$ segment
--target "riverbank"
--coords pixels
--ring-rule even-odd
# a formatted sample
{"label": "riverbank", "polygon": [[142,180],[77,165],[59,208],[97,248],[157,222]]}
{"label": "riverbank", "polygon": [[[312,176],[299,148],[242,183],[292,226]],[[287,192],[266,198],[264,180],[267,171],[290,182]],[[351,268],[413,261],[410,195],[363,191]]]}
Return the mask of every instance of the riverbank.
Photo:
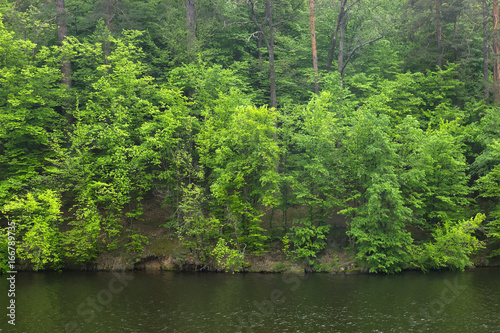
{"label": "riverbank", "polygon": [[[144,248],[141,254],[133,253],[118,249],[99,254],[95,262],[91,264],[64,263],[61,270],[100,271],[181,271],[214,272],[231,272],[212,259],[202,261],[194,255],[177,240],[163,227],[154,227],[146,225],[141,225],[141,233],[147,235],[149,242]],[[243,269],[239,272],[270,273],[293,273],[318,272],[340,274],[352,274],[366,272],[357,262],[351,252],[333,242],[316,258],[314,266],[288,258],[283,251],[281,241],[276,241],[268,245],[267,251],[259,255],[247,252],[244,258]],[[27,261],[20,261],[18,265],[18,271],[32,271],[33,267]]]}
{"label": "riverbank", "polygon": [[[92,264],[69,264],[63,267],[62,270],[77,271],[157,271],[202,272],[219,272],[234,273],[212,262],[202,262],[191,255],[178,255],[172,254],[150,255],[132,256],[128,254],[120,254],[109,252],[99,255],[96,262]],[[313,268],[308,264],[286,259],[282,261],[268,253],[260,256],[248,255],[245,259],[244,268],[238,273],[319,273],[342,274],[360,274],[368,273],[368,270],[360,266],[360,264],[344,251],[335,252],[328,249],[325,254],[318,256],[317,263]],[[475,258],[473,265],[466,268],[473,269],[480,267],[500,267],[500,259],[488,259],[482,256]],[[33,271],[33,267],[27,263],[21,262],[17,271]],[[405,270],[419,270],[415,268]]]}
{"label": "riverbank", "polygon": [[[148,243],[143,246],[142,253],[126,251],[122,245],[116,249],[99,254],[94,263],[90,264],[78,264],[65,262],[62,267],[63,270],[89,271],[186,271],[209,272],[227,272],[226,268],[220,265],[213,259],[200,260],[190,249],[183,246],[171,231],[163,226],[166,213],[163,209],[149,202],[145,202],[146,207],[143,222],[135,222],[132,227],[134,231],[147,237]],[[265,251],[260,255],[256,255],[248,251],[245,254],[242,272],[271,273],[294,273],[315,272],[337,274],[355,274],[368,272],[355,258],[355,254],[349,246],[342,221],[336,221],[335,227],[328,236],[326,249],[319,253],[312,266],[306,262],[300,262],[289,257],[283,252],[283,243],[276,237],[274,242],[269,243]],[[500,257],[488,258],[491,251],[484,249],[471,258],[474,267],[500,266]],[[20,262],[17,268],[20,271],[32,271],[32,267],[26,262]],[[122,235],[118,243],[126,243],[126,236]]]}
{"label": "riverbank", "polygon": [[[168,271],[193,271],[216,272],[223,272],[227,270],[213,260],[202,261],[192,254],[174,239],[167,235],[151,239],[149,246],[145,246],[144,253],[139,256],[117,251],[100,254],[95,265],[86,269],[101,271],[128,270],[155,271],[161,270]],[[247,253],[244,258],[245,263],[241,272],[274,273],[283,273],[287,272],[300,273],[307,272],[344,273],[351,273],[366,272],[356,261],[353,254],[341,248],[327,248],[317,259],[313,268],[308,264],[287,258],[281,249],[281,242],[276,242],[269,245],[268,251],[260,255]]]}
{"label": "riverbank", "polygon": [[[62,270],[99,271],[180,271],[203,272],[230,272],[212,260],[201,261],[193,255],[185,248],[163,228],[149,228],[142,226],[144,232],[148,233],[149,244],[145,246],[143,254],[130,253],[120,250],[115,250],[103,253],[98,256],[96,262],[92,264],[76,264],[66,263]],[[367,269],[363,268],[355,259],[354,253],[343,247],[331,245],[315,260],[315,264],[311,266],[307,263],[287,258],[281,249],[282,243],[278,241],[270,244],[267,252],[260,255],[249,253],[244,258],[245,265],[240,272],[251,273],[307,273],[311,272],[337,274],[351,274],[368,273]],[[487,258],[489,251],[486,249],[470,258],[474,265],[467,268],[500,266],[500,258]],[[32,267],[26,262],[21,262],[18,268],[19,271],[32,271]]]}

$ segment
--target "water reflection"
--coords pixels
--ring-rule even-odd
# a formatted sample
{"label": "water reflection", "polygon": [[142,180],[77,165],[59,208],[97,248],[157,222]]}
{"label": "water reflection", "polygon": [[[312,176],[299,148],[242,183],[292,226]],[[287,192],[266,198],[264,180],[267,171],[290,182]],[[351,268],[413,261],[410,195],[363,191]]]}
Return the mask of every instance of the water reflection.
{"label": "water reflection", "polygon": [[[418,273],[410,272],[392,276],[358,275],[332,275],[228,274],[159,272],[151,273],[138,272],[118,273],[101,272],[19,273],[17,277],[17,314],[15,332],[268,332],[500,332],[500,268],[489,268],[465,272]],[[0,322],[2,328],[8,327],[5,315]],[[0,283],[7,291],[7,281],[3,278]],[[8,305],[2,297],[2,309]]]}

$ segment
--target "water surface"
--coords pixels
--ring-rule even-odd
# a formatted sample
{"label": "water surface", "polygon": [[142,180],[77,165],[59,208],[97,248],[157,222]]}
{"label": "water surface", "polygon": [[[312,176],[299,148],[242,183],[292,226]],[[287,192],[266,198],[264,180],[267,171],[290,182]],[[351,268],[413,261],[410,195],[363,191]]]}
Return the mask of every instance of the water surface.
{"label": "water surface", "polygon": [[391,276],[379,275],[338,275],[324,274],[302,275],[267,274],[218,274],[214,273],[140,272],[113,273],[105,272],[25,273],[18,273],[16,277],[16,329],[7,324],[8,284],[5,275],[1,276],[0,286],[3,294],[0,298],[4,314],[0,318],[0,327],[5,332],[216,332],[451,332],[500,332],[500,268],[485,268],[464,272],[432,272],[426,274],[411,272]]}

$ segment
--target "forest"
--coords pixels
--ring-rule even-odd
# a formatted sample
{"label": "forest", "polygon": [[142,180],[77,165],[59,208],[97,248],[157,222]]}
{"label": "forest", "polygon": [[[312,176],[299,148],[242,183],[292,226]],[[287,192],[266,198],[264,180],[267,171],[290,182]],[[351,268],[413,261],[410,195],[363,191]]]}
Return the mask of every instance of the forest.
{"label": "forest", "polygon": [[139,256],[151,239],[141,232],[146,202],[155,201],[165,212],[160,226],[190,255],[207,264],[231,271],[245,271],[248,255],[261,256],[275,248],[313,272],[324,269],[317,259],[327,248],[338,246],[349,249],[358,264],[369,272],[393,273],[408,269],[464,269],[475,264],[473,256],[479,252],[490,259],[500,256],[500,64],[498,0],[81,0],[0,0],[0,242],[1,254],[0,271],[7,271],[12,247],[16,247],[16,262],[28,262],[34,270],[60,270],[71,265],[92,265],[100,254],[115,250]]}

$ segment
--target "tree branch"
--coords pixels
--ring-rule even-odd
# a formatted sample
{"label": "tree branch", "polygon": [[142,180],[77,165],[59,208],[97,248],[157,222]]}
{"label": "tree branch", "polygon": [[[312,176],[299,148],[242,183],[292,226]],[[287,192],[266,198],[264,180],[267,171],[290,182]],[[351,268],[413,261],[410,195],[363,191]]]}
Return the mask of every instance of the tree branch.
{"label": "tree branch", "polygon": [[347,58],[342,67],[341,72],[340,74],[342,75],[348,63],[350,62],[351,58],[356,51],[365,46],[373,43],[383,38],[383,36],[380,36],[376,38],[358,45],[355,47],[353,49],[349,54]]}
{"label": "tree branch", "polygon": [[[249,7],[251,13],[252,19],[253,22],[260,32],[262,36],[268,50],[268,52],[271,46],[269,43],[269,42],[265,33],[263,25],[262,26],[258,23],[256,15],[254,6],[254,2],[250,0],[247,0],[247,3]],[[251,38],[253,34],[252,34],[249,39]],[[266,20],[267,18],[267,13],[266,15]]]}
{"label": "tree branch", "polygon": [[346,8],[345,10],[346,15],[356,4],[360,2],[360,0],[357,0],[348,7],[347,6],[347,10]]}
{"label": "tree branch", "polygon": [[334,32],[330,46],[330,47],[326,69],[327,72],[329,72],[332,64],[333,62],[333,56],[335,51],[337,38],[340,25],[343,22],[345,13],[344,8],[347,0],[344,0],[341,2],[341,6],[339,14],[337,20]]}

